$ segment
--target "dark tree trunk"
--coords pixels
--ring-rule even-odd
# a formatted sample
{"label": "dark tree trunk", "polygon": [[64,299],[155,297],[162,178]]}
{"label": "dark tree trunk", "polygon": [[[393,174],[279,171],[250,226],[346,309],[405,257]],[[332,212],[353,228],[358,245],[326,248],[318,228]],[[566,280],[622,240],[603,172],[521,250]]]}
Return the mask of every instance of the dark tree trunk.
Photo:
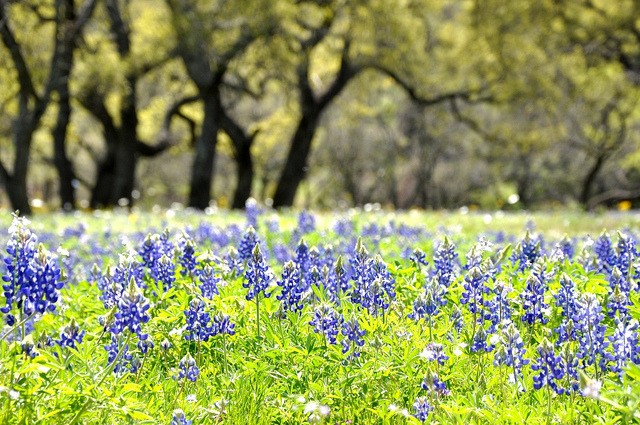
{"label": "dark tree trunk", "polygon": [[254,174],[253,163],[251,152],[251,147],[256,134],[247,135],[244,131],[226,112],[220,103],[219,110],[221,119],[220,123],[222,128],[232,141],[235,153],[234,157],[237,168],[237,182],[232,203],[232,209],[245,209],[246,201],[250,198]]}
{"label": "dark tree trunk", "polygon": [[71,163],[66,154],[65,146],[66,144],[66,135],[71,112],[69,101],[68,90],[64,96],[61,91],[60,96],[57,124],[53,131],[54,147],[54,164],[58,174],[59,180],[59,193],[62,210],[69,211],[75,209],[75,191],[73,185],[73,181],[75,177]]}
{"label": "dark tree trunk", "polygon": [[[69,79],[72,63],[72,59],[73,51],[71,46],[63,42],[60,47],[60,73],[58,85],[56,89],[59,95],[57,122],[52,134],[54,141],[54,164],[58,174],[59,180],[59,193],[61,206],[64,211],[70,211],[75,209],[75,191],[73,185],[73,181],[75,177],[71,162],[66,153],[66,141],[68,125],[70,120],[71,112],[69,86]],[[73,11],[71,10],[65,13],[67,19],[73,19]]]}
{"label": "dark tree trunk", "polygon": [[112,205],[115,205],[122,199],[127,201],[127,205],[131,205],[132,199],[132,193],[135,182],[135,171],[137,160],[137,127],[138,121],[136,107],[136,82],[134,77],[128,79],[129,87],[129,93],[120,111],[121,123],[116,144],[114,175],[114,180],[110,200]]}
{"label": "dark tree trunk", "polygon": [[251,144],[243,144],[240,149],[236,154],[237,174],[237,183],[234,195],[232,206],[233,209],[244,209],[247,201],[251,195],[252,184],[254,175],[253,164],[250,150]]}
{"label": "dark tree trunk", "polygon": [[7,176],[5,183],[9,200],[14,211],[19,211],[21,215],[31,215],[31,209],[27,193],[27,175],[29,160],[29,153],[34,129],[30,117],[21,114],[14,133],[14,144],[16,148],[14,162],[14,167],[12,175]]}
{"label": "dark tree trunk", "polygon": [[305,176],[307,169],[307,163],[312,141],[319,122],[319,110],[315,107],[303,111],[303,115],[292,139],[291,147],[276,190],[273,200],[273,207],[276,208],[292,206],[298,188]]}
{"label": "dark tree trunk", "polygon": [[115,161],[113,152],[109,152],[105,158],[99,163],[97,172],[96,181],[92,189],[91,194],[90,207],[94,209],[110,205],[111,197],[111,193],[114,183]]}
{"label": "dark tree trunk", "polygon": [[[59,34],[56,46],[59,53],[59,74],[57,78],[55,90],[59,93],[57,122],[52,134],[54,141],[54,165],[58,174],[59,194],[62,209],[67,212],[76,208],[74,183],[75,176],[71,162],[66,153],[66,141],[68,125],[70,121],[71,111],[69,85],[69,80],[73,62],[73,49],[75,45],[74,36],[63,29],[64,34]],[[73,22],[75,18],[74,0],[61,0],[58,5],[58,19],[67,23]]]}
{"label": "dark tree trunk", "polygon": [[601,169],[604,164],[606,157],[605,155],[600,155],[595,162],[585,177],[583,181],[579,200],[581,204],[584,208],[589,209],[589,202],[591,195],[592,189],[596,178]]}
{"label": "dark tree trunk", "polygon": [[196,151],[192,167],[190,191],[188,205],[197,209],[203,210],[209,206],[211,196],[212,180],[214,171],[215,153],[219,123],[219,89],[216,87],[203,97],[204,109],[204,114],[201,133],[196,142]]}

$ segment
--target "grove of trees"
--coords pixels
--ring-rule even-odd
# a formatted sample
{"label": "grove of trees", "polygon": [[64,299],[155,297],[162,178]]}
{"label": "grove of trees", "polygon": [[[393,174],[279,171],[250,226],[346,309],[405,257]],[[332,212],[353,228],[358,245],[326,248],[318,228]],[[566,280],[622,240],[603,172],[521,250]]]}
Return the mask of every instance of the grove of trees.
{"label": "grove of trees", "polygon": [[326,207],[360,205],[375,202],[399,208],[452,208],[468,205],[500,209],[508,201],[524,208],[573,203],[587,209],[640,198],[640,1],[631,0],[0,0],[0,204],[29,214],[35,201],[60,209],[181,203],[202,210],[213,204],[242,209],[250,196],[278,208],[296,205]]}

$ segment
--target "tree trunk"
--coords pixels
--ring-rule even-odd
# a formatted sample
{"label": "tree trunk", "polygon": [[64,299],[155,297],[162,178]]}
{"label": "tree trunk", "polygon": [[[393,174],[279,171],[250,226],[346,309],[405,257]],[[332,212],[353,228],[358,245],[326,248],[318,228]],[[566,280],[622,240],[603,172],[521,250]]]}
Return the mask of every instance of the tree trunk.
{"label": "tree trunk", "polygon": [[244,209],[247,201],[251,194],[252,185],[254,173],[253,167],[253,163],[250,150],[251,143],[241,145],[236,153],[237,175],[237,184],[234,195],[232,206],[233,209]]}
{"label": "tree trunk", "polygon": [[312,141],[319,122],[320,111],[314,106],[303,110],[303,115],[294,135],[292,140],[291,147],[276,190],[273,200],[273,208],[292,207],[297,190],[307,171],[307,163]]}
{"label": "tree trunk", "polygon": [[[59,97],[57,122],[52,134],[54,141],[54,165],[58,174],[59,194],[62,210],[67,211],[75,210],[75,190],[73,186],[74,174],[71,162],[66,153],[66,137],[71,114],[69,84],[69,80],[73,62],[73,51],[75,40],[65,32],[66,27],[62,26],[56,45],[59,54],[58,58],[59,64],[58,70],[59,74],[55,82]],[[74,21],[75,17],[74,4],[73,0],[64,0],[57,5],[59,15],[57,19],[68,24]]]}
{"label": "tree trunk", "polygon": [[68,67],[63,67],[62,74],[60,78],[64,80],[57,89],[59,96],[57,122],[52,134],[54,141],[54,163],[59,179],[59,193],[61,206],[64,211],[70,211],[75,209],[75,191],[73,185],[73,181],[75,177],[71,162],[67,156],[65,147],[67,130],[71,114],[70,99],[68,83],[71,60],[69,56]]}
{"label": "tree trunk", "polygon": [[252,185],[254,174],[253,163],[251,153],[251,147],[256,134],[247,135],[243,129],[226,112],[222,104],[219,104],[220,122],[221,127],[230,138],[233,144],[235,153],[234,157],[237,168],[237,183],[232,204],[232,209],[244,209],[247,201],[251,194]]}
{"label": "tree trunk", "polygon": [[581,204],[584,208],[589,209],[589,202],[594,182],[606,159],[604,155],[601,155],[597,157],[596,161],[591,168],[583,180],[582,187],[579,200]]}
{"label": "tree trunk", "polygon": [[135,171],[137,160],[137,126],[138,122],[135,97],[136,83],[135,77],[129,79],[129,93],[126,100],[120,111],[121,123],[118,133],[115,155],[114,180],[110,199],[112,205],[116,205],[122,200],[126,200],[126,205],[131,205],[132,201],[132,193],[135,182]]}
{"label": "tree trunk", "polygon": [[14,211],[19,211],[21,215],[31,215],[31,210],[27,193],[27,174],[29,159],[29,153],[32,140],[33,126],[30,122],[32,118],[27,114],[21,114],[15,129],[14,137],[15,153],[13,174],[6,179],[5,183],[9,200]]}
{"label": "tree trunk", "polygon": [[211,191],[213,180],[215,153],[217,139],[219,114],[219,92],[217,87],[203,97],[204,107],[204,114],[201,133],[196,142],[196,152],[192,167],[190,190],[188,206],[198,209],[203,210],[209,206],[211,195]]}
{"label": "tree trunk", "polygon": [[110,205],[111,193],[114,184],[115,162],[115,155],[112,151],[107,153],[106,157],[99,163],[97,172],[96,181],[92,189],[91,194],[90,207],[94,209]]}

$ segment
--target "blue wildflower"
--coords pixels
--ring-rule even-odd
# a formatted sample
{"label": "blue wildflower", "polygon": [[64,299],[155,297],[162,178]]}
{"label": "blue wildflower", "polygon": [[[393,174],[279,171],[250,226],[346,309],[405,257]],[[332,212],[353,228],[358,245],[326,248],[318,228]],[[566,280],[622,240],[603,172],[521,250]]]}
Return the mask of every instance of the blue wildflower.
{"label": "blue wildflower", "polygon": [[179,362],[179,367],[178,374],[176,378],[178,380],[186,379],[192,382],[196,382],[200,372],[195,360],[190,354],[186,354]]}
{"label": "blue wildflower", "polygon": [[189,308],[184,311],[186,322],[186,329],[185,340],[202,341],[207,341],[212,334],[212,331],[210,323],[211,319],[209,314],[205,309],[205,303],[199,299],[195,298],[190,301]]}
{"label": "blue wildflower", "polygon": [[205,264],[198,274],[198,279],[200,282],[200,286],[199,286],[202,296],[207,299],[212,300],[214,296],[219,294],[218,285],[222,280],[215,274],[213,267],[209,264]]}
{"label": "blue wildflower", "polygon": [[414,415],[417,419],[423,423],[426,421],[429,415],[433,410],[433,406],[429,402],[427,396],[420,396],[416,398],[416,399],[413,405]]}
{"label": "blue wildflower", "polygon": [[60,339],[56,342],[60,347],[76,348],[76,345],[82,343],[85,331],[80,329],[76,321],[72,319],[69,324],[62,329],[60,333]]}
{"label": "blue wildflower", "polygon": [[271,293],[265,292],[273,278],[273,276],[261,252],[259,244],[255,244],[252,255],[247,262],[245,273],[245,282],[243,282],[243,287],[249,289],[246,298],[249,302],[262,293],[265,298],[271,297]]}
{"label": "blue wildflower", "polygon": [[357,319],[353,318],[343,322],[341,332],[344,338],[341,342],[343,347],[341,352],[345,354],[350,350],[352,350],[350,356],[357,357],[361,356],[359,348],[363,346],[365,342],[363,337],[366,333],[366,330],[361,329]]}
{"label": "blue wildflower", "polygon": [[537,391],[546,385],[547,385],[557,393],[560,394],[563,392],[561,387],[558,385],[558,381],[561,381],[565,373],[561,356],[555,354],[554,347],[545,337],[538,347],[537,350],[539,356],[531,366],[532,370],[539,372],[533,377],[534,387]]}
{"label": "blue wildflower", "polygon": [[339,327],[343,319],[338,314],[330,305],[322,304],[314,309],[313,318],[309,323],[313,327],[315,332],[323,335],[330,344],[336,344],[336,338],[339,332]]}
{"label": "blue wildflower", "polygon": [[192,425],[193,421],[191,420],[187,420],[185,415],[183,411],[180,409],[175,409],[172,415],[172,419],[170,425]]}
{"label": "blue wildflower", "polygon": [[612,348],[612,353],[607,356],[612,363],[608,369],[618,374],[621,381],[624,375],[624,370],[630,360],[635,364],[640,364],[640,346],[638,343],[638,321],[634,319],[627,322],[616,320],[616,327],[613,335],[609,336],[609,340]]}

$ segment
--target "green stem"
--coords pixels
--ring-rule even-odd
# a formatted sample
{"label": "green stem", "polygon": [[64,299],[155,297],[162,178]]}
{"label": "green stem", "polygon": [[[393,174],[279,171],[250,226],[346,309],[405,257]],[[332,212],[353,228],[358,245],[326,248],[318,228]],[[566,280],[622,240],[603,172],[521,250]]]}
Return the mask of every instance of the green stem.
{"label": "green stem", "polygon": [[260,311],[259,307],[260,303],[259,302],[259,296],[256,296],[256,315],[257,329],[256,334],[258,341],[260,338]]}
{"label": "green stem", "polygon": [[[97,383],[94,388],[98,388],[111,373],[112,373],[116,366],[118,361],[122,355],[125,349],[128,345],[130,335],[127,335],[124,342],[122,346],[118,352],[115,358],[102,377]],[[67,425],[75,425],[93,401],[92,399],[88,399],[78,411],[71,421]]]}
{"label": "green stem", "polygon": [[4,341],[5,338],[9,335],[13,333],[16,329],[21,328],[22,332],[22,338],[24,338],[25,337],[24,332],[24,324],[29,320],[34,317],[36,313],[33,313],[25,318],[21,319],[21,321],[15,324],[10,330],[3,334],[0,338],[0,342]]}

